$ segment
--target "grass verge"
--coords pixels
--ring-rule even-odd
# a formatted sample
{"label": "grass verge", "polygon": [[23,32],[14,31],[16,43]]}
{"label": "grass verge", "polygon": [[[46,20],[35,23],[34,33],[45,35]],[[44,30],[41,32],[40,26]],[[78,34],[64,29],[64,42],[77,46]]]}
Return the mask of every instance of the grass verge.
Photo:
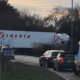
{"label": "grass verge", "polygon": [[3,80],[66,80],[61,77],[52,72],[48,71],[46,68],[37,66],[33,66],[20,63],[14,62],[15,63],[10,62],[8,63],[7,64],[6,71],[4,74],[2,71],[0,79]]}

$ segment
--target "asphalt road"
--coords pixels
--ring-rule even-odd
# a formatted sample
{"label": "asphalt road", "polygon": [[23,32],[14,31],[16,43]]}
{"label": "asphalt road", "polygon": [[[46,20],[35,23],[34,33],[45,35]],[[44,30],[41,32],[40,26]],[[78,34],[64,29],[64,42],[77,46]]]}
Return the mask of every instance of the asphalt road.
{"label": "asphalt road", "polygon": [[[26,64],[32,65],[36,65],[39,66],[39,60],[38,62],[39,58],[38,57],[34,57],[22,55],[16,55],[14,60],[10,60],[13,62],[20,62]],[[53,72],[54,72],[67,80],[80,80],[80,75],[78,76],[75,75],[72,70],[64,70],[60,72],[56,71],[55,71],[51,68],[46,68],[49,70]]]}

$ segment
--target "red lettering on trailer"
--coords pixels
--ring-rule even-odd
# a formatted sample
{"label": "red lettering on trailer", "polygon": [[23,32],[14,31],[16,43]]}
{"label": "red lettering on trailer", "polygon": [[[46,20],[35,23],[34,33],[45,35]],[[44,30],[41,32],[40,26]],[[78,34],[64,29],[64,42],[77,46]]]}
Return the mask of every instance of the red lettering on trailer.
{"label": "red lettering on trailer", "polygon": [[10,37],[13,37],[13,34],[11,34]]}
{"label": "red lettering on trailer", "polygon": [[8,34],[6,34],[6,37],[8,37]]}
{"label": "red lettering on trailer", "polygon": [[30,38],[30,35],[28,35],[27,38]]}
{"label": "red lettering on trailer", "polygon": [[22,38],[22,35],[19,35],[19,38]]}
{"label": "red lettering on trailer", "polygon": [[15,38],[17,38],[17,34],[15,34]]}
{"label": "red lettering on trailer", "polygon": [[24,35],[24,39],[26,36],[27,35]]}
{"label": "red lettering on trailer", "polygon": [[2,37],[4,37],[4,34],[2,34]]}
{"label": "red lettering on trailer", "polygon": [[0,32],[0,38],[1,40],[4,36],[4,32]]}
{"label": "red lettering on trailer", "polygon": [[[4,36],[7,37],[11,37],[12,39],[13,35],[16,39],[18,36],[18,34],[9,34],[11,35],[7,34],[4,34],[4,32],[2,32],[1,31],[0,36],[1,34],[0,39],[4,37]],[[26,38],[26,35],[24,34],[25,35],[19,34],[19,38],[23,38],[22,37]],[[30,38],[30,35],[28,35],[27,38]]]}

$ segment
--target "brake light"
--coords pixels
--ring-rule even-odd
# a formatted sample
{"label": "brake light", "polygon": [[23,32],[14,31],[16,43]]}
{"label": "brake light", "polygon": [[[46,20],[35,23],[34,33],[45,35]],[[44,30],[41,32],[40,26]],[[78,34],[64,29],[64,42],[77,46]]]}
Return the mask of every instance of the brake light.
{"label": "brake light", "polygon": [[61,57],[60,62],[64,62],[63,57],[62,59]]}
{"label": "brake light", "polygon": [[53,57],[49,57],[49,59],[53,59]]}

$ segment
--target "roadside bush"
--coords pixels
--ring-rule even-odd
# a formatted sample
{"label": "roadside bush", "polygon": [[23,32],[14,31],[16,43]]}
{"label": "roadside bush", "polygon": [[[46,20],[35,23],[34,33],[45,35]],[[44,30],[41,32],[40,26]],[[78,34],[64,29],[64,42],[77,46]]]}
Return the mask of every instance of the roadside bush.
{"label": "roadside bush", "polygon": [[43,55],[43,53],[47,50],[62,50],[64,48],[62,46],[56,45],[43,44],[41,45],[43,46],[39,46],[34,48],[33,49],[31,53],[30,56],[34,56],[39,57],[42,55]]}

